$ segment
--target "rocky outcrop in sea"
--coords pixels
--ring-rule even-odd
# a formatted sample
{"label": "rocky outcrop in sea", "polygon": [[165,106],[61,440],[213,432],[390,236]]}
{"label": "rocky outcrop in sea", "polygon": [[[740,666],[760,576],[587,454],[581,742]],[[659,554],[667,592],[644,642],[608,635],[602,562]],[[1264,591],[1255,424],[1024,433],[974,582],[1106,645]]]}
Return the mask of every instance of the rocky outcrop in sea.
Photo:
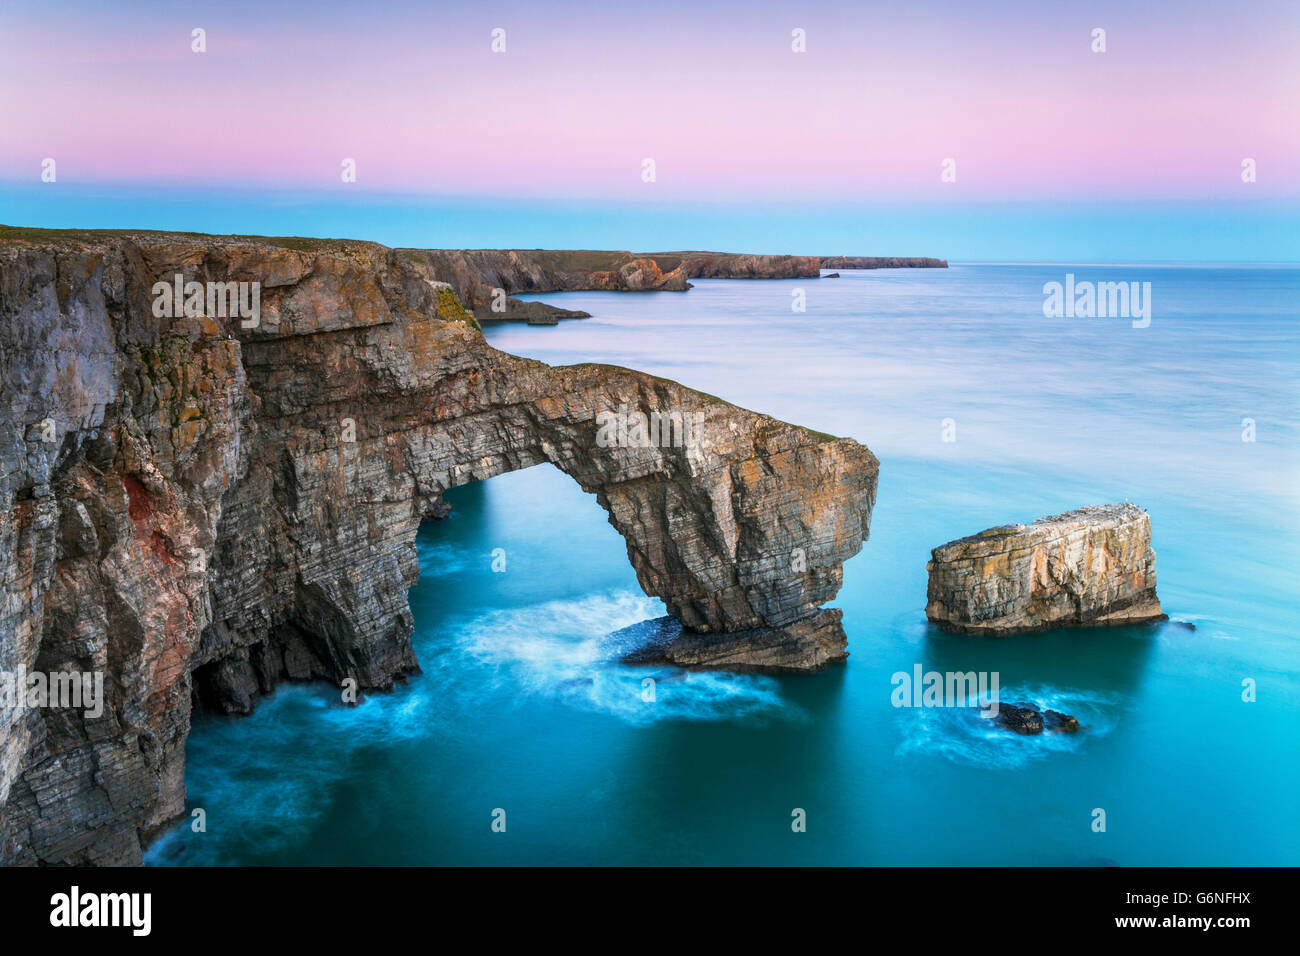
{"label": "rocky outcrop in sea", "polygon": [[1045,730],[1056,733],[1077,733],[1081,728],[1077,718],[1051,709],[1041,709],[1026,703],[1014,704],[1000,703],[996,720],[1003,727],[1023,735],[1031,735],[1040,734]]}
{"label": "rocky outcrop in sea", "polygon": [[[414,537],[422,519],[445,514],[444,489],[550,461],[594,495],[624,539],[641,586],[664,601],[681,631],[664,653],[685,663],[817,666],[844,655],[837,613],[820,609],[841,587],[842,566],[866,539],[876,491],[877,461],[867,447],[744,410],[674,382],[602,364],[554,367],[494,350],[442,272],[422,256],[363,242],[0,228],[0,671],[92,672],[104,675],[104,712],[0,703],[0,864],[133,864],[151,836],[183,814],[185,743],[194,707],[245,714],[282,680],[321,680],[360,690],[389,688],[417,669],[407,592],[419,572]],[[255,316],[227,308],[228,282],[259,290]],[[603,442],[597,421],[612,414],[620,420]],[[644,421],[656,426],[658,441],[645,441]],[[692,441],[671,425],[687,418]]]}
{"label": "rocky outcrop in sea", "polygon": [[1135,504],[1126,503],[1086,507],[1031,523],[996,527],[934,548],[929,565],[927,618],[944,629],[981,634],[1006,635],[1066,625],[1119,625],[1165,620],[1156,593],[1155,561],[1148,514]]}

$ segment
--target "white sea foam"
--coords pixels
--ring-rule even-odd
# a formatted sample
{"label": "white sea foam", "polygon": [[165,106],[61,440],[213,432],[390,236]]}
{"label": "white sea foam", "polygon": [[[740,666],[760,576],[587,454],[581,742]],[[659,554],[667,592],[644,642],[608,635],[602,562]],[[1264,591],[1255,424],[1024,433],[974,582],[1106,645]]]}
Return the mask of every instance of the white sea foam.
{"label": "white sea foam", "polygon": [[[572,707],[609,714],[634,725],[642,725],[664,720],[711,720],[773,716],[798,717],[799,710],[781,697],[779,681],[766,677],[715,672],[687,672],[671,667],[626,666],[619,659],[622,649],[609,639],[610,632],[662,614],[661,602],[633,592],[617,592],[496,611],[472,619],[459,628],[455,656],[443,662],[456,667],[464,665],[454,657],[468,656],[479,666],[493,669],[494,686],[558,700]],[[654,701],[643,700],[644,681],[647,677],[655,680]]]}
{"label": "white sea foam", "polygon": [[998,696],[1003,704],[1032,704],[1040,710],[1051,709],[1077,718],[1082,729],[1074,733],[1045,732],[1034,735],[1022,735],[1003,727],[994,719],[982,718],[976,708],[947,707],[899,709],[899,722],[904,738],[896,750],[896,755],[938,755],[955,763],[991,769],[1015,769],[1030,762],[1079,751],[1089,740],[1109,734],[1115,724],[1116,701],[1109,696],[1071,689],[1014,686],[1002,688]]}

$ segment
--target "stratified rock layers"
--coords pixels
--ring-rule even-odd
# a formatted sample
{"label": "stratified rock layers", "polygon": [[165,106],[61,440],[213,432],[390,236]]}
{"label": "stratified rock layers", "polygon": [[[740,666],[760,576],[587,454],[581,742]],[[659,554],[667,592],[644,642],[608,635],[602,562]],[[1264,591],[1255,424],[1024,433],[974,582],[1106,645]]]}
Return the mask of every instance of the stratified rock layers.
{"label": "stratified rock layers", "polygon": [[[714,636],[735,656],[738,632],[811,634],[820,647],[828,641],[821,605],[841,587],[843,561],[861,549],[874,503],[877,463],[867,448],[752,413],[672,382],[621,368],[591,365],[556,368],[493,350],[447,288],[417,258],[370,243],[10,230],[0,255],[0,670],[103,672],[107,699],[102,717],[64,709],[0,707],[0,863],[138,863],[143,840],[184,811],[184,749],[193,704],[244,713],[281,679],[355,680],[360,688],[387,688],[416,669],[407,593],[419,570],[413,538],[422,519],[441,512],[444,489],[549,461],[569,474],[607,510],[646,592],[660,596],[705,657]],[[261,282],[261,316],[256,328],[222,316],[155,317],[153,287],[179,274],[189,281]],[[595,416],[624,406],[636,413],[701,413],[701,443],[692,447],[601,446]]]}
{"label": "stratified rock layers", "polygon": [[847,659],[847,638],[842,625],[842,610],[830,607],[784,627],[761,627],[726,633],[702,634],[690,631],[670,617],[662,617],[627,627],[611,635],[614,642],[634,649],[623,658],[628,664],[669,664],[685,668],[772,673],[812,673]]}
{"label": "stratified rock layers", "polygon": [[927,257],[881,257],[835,256],[820,258],[820,268],[838,270],[916,268],[948,268],[947,260]]}
{"label": "stratified rock layers", "polygon": [[946,260],[914,257],[825,257],[790,255],[701,252],[666,252],[638,254],[620,251],[574,250],[427,250],[403,249],[402,253],[428,269],[435,279],[448,282],[481,321],[520,320],[550,324],[551,319],[585,317],[588,313],[563,310],[540,302],[515,299],[513,294],[589,290],[612,291],[684,291],[692,287],[688,279],[773,279],[818,278],[821,269],[947,268]]}
{"label": "stratified rock layers", "polygon": [[585,316],[535,301],[526,302],[513,297],[514,293],[540,293],[558,291],[684,291],[692,287],[689,278],[778,278],[815,277],[819,274],[817,257],[712,253],[657,253],[641,255],[628,252],[587,250],[425,250],[405,249],[400,252],[427,269],[434,278],[449,283],[481,321],[512,320],[540,321]]}
{"label": "stratified rock layers", "polygon": [[927,617],[945,629],[982,634],[1012,634],[1065,625],[1105,625],[1138,623],[1164,619],[1156,593],[1155,559],[1147,513],[1135,505],[1126,503],[1087,507],[1024,525],[1004,525],[934,548],[929,570]]}

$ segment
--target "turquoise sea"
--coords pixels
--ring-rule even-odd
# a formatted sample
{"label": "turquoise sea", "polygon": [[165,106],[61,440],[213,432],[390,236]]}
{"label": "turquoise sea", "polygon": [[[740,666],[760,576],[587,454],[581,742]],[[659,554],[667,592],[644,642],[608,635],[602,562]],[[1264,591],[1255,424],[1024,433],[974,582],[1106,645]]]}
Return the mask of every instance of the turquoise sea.
{"label": "turquoise sea", "polygon": [[[346,709],[331,686],[284,686],[247,718],[196,717],[188,746],[188,806],[206,810],[206,833],[182,824],[153,844],[147,861],[162,865],[281,864],[1300,864],[1300,434],[1300,269],[1291,266],[967,264],[946,269],[845,272],[837,280],[701,281],[688,293],[572,293],[539,298],[595,316],[546,328],[512,324],[487,329],[494,346],[554,363],[605,361],[663,375],[749,408],[867,443],[882,461],[870,541],[846,566],[840,605],[852,652],[846,665],[814,676],[771,677],[622,666],[606,635],[664,610],[639,590],[620,539],[593,498],[548,465],[450,491],[453,517],[424,525],[418,539],[423,576],[411,593],[422,673],[405,686]],[[1166,625],[1059,631],[996,640],[941,634],[924,621],[928,549],[986,527],[1126,498],[1149,509]],[[992,729],[963,709],[893,708],[891,674],[923,670],[999,672],[1003,701],[1029,699],[1079,716],[1083,733],[1026,738]],[[1152,320],[1044,318],[1043,284],[1079,280],[1151,282]],[[642,700],[644,677],[656,678],[655,701]],[[806,833],[791,830],[794,810],[806,812]],[[797,289],[806,292],[806,312],[791,310]],[[505,571],[492,570],[495,549],[504,549]],[[1095,809],[1105,810],[1106,831],[1094,831]],[[496,810],[505,811],[505,833],[492,830]]]}

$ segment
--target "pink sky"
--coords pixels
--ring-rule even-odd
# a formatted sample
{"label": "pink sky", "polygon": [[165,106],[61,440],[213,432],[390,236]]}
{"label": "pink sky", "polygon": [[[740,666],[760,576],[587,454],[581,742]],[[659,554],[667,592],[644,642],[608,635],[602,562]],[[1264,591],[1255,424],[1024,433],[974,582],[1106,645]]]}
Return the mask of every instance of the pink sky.
{"label": "pink sky", "polygon": [[[271,4],[233,5],[220,14],[148,4],[55,7],[19,3],[0,30],[0,179],[39,179],[41,159],[55,157],[61,182],[268,185],[467,195],[603,196],[630,198],[646,195],[795,200],[803,197],[975,199],[1209,197],[1300,195],[1300,128],[1293,109],[1300,89],[1300,4],[1089,6],[1085,9],[934,4],[853,6],[809,14],[792,5],[549,5],[471,9],[426,3],[384,12],[379,5],[312,4],[310,15],[290,15]],[[1239,172],[1245,156],[1258,161],[1258,183],[1243,186]],[[340,183],[341,158],[357,159],[358,185]],[[208,52],[190,53],[190,29],[206,28]],[[957,183],[940,183],[940,162],[950,156],[957,162]],[[790,30],[805,28],[809,52],[791,53]],[[490,30],[507,30],[507,53],[490,52]],[[1107,29],[1107,53],[1090,51],[1090,32]],[[657,182],[642,183],[641,162],[656,161]]]}

